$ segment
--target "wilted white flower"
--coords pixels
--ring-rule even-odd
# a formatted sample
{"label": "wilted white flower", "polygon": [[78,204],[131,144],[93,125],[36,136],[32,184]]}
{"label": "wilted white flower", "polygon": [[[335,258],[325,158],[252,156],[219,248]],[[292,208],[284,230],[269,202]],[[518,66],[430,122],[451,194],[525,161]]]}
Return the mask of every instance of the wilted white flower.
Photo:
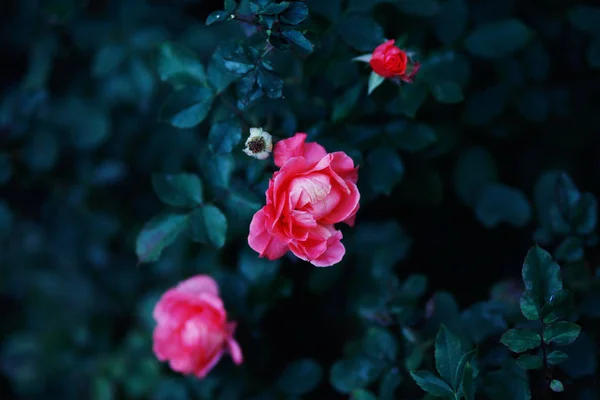
{"label": "wilted white flower", "polygon": [[269,157],[273,147],[272,136],[261,128],[250,128],[250,134],[248,138],[245,143],[245,148],[243,151],[248,155],[255,158],[263,160]]}

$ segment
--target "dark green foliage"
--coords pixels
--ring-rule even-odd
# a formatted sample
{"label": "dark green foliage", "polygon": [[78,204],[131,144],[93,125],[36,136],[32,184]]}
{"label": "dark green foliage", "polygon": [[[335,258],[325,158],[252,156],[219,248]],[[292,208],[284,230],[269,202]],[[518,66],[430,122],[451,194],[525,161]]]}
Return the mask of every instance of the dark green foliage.
{"label": "dark green foliage", "polygon": [[[531,400],[554,394],[575,400],[600,398],[597,386],[600,294],[597,199],[600,180],[598,73],[600,66],[600,6],[589,1],[342,0],[4,1],[0,7],[0,58],[5,61],[0,79],[0,312],[0,399],[83,399],[338,400],[452,399]],[[289,254],[276,261],[261,257],[248,246],[248,227],[255,212],[265,205],[265,192],[276,168],[272,159],[255,160],[242,152],[250,127],[264,127],[276,142],[302,131],[330,152],[345,151],[359,167],[360,208],[353,228],[340,223],[346,253],[342,263],[328,268],[315,268]],[[204,380],[176,373],[152,354],[153,308],[164,291],[197,273],[214,276],[244,354],[244,364],[235,367],[227,353]],[[369,62],[373,49],[391,38],[421,66],[412,83],[373,74]]]}

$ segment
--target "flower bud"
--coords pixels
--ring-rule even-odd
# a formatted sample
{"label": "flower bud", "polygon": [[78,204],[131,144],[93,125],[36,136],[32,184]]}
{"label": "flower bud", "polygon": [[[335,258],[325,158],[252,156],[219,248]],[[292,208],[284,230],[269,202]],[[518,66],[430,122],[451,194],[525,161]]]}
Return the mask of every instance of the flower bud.
{"label": "flower bud", "polygon": [[245,143],[245,148],[243,151],[248,155],[255,158],[262,160],[268,158],[271,152],[273,147],[272,140],[272,136],[261,128],[250,128],[250,134],[248,138]]}

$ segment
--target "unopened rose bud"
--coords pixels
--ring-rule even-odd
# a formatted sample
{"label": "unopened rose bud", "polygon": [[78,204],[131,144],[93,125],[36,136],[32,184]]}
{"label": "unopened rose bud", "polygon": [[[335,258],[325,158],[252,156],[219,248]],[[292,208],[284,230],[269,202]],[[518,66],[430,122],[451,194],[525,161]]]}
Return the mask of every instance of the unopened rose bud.
{"label": "unopened rose bud", "polygon": [[269,157],[273,147],[272,140],[272,136],[261,128],[250,128],[250,134],[248,138],[245,143],[245,148],[243,151],[248,155],[255,158],[263,160]]}

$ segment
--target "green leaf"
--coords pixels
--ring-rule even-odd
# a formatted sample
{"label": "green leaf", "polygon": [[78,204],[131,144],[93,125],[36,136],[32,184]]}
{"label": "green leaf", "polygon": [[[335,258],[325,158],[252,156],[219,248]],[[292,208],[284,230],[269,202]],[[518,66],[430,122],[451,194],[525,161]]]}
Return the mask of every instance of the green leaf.
{"label": "green leaf", "polygon": [[562,392],[564,391],[564,387],[561,381],[555,379],[551,381],[550,385],[550,389],[555,392]]}
{"label": "green leaf", "polygon": [[592,193],[584,193],[570,211],[572,224],[575,228],[578,235],[590,235],[595,231],[597,223],[597,199]]}
{"label": "green leaf", "polygon": [[545,302],[549,301],[552,295],[563,288],[562,280],[560,272],[560,268],[552,259],[551,255],[546,251],[537,245],[528,250],[522,270],[522,276],[526,290],[530,291],[533,297],[538,302],[538,306]]}
{"label": "green leaf", "polygon": [[528,329],[510,329],[502,335],[500,342],[506,346],[512,351],[518,353],[524,352],[539,347],[541,344],[541,339],[540,335]]}
{"label": "green leaf", "polygon": [[353,391],[352,392],[351,400],[377,400],[376,396],[370,392],[364,389],[357,389]]}
{"label": "green leaf", "polygon": [[522,190],[499,183],[489,183],[483,187],[478,201],[475,206],[475,213],[478,219],[486,228],[491,229],[502,223],[507,223],[517,228],[521,228],[525,226],[530,222],[532,212],[530,203]]}
{"label": "green leaf", "polygon": [[379,360],[368,357],[357,356],[353,358],[343,359],[335,362],[330,370],[330,383],[338,392],[347,394],[354,390],[366,387],[378,379],[383,371],[384,364]]}
{"label": "green leaf", "polygon": [[276,278],[280,263],[276,260],[269,260],[265,258],[259,258],[256,252],[247,249],[240,254],[238,265],[238,269],[242,276],[243,276],[254,285],[261,285],[265,286],[268,285]]}
{"label": "green leaf", "polygon": [[587,60],[591,67],[596,69],[600,69],[600,36],[592,41],[588,48],[587,55]]}
{"label": "green leaf", "polygon": [[211,127],[208,136],[208,147],[212,153],[217,154],[230,153],[237,144],[241,141],[242,135],[242,128],[237,119],[230,119],[225,121],[214,123]]}
{"label": "green leaf", "polygon": [[385,78],[376,73],[376,72],[372,71],[369,77],[368,86],[368,95],[369,95],[379,86],[384,82]]}
{"label": "green leaf", "polygon": [[563,321],[559,321],[551,324],[545,327],[543,334],[544,342],[554,344],[558,346],[566,346],[572,343],[576,340],[579,335],[581,331],[581,327],[579,325],[569,322]]}
{"label": "green leaf", "polygon": [[516,364],[521,368],[526,370],[530,370],[539,369],[543,366],[543,362],[542,357],[537,355],[525,354],[521,354],[517,359]]}
{"label": "green leaf", "polygon": [[258,68],[257,80],[258,84],[265,93],[269,98],[280,98],[283,94],[282,90],[284,83],[282,79],[279,75],[272,71],[270,71],[265,68]]}
{"label": "green leaf", "polygon": [[574,236],[568,236],[559,244],[555,251],[555,258],[559,261],[564,261],[570,263],[572,263],[583,259],[584,255],[584,244],[582,239],[578,237]]}
{"label": "green leaf", "polygon": [[313,44],[300,32],[296,30],[282,31],[282,35],[291,43],[297,46],[301,51],[304,55],[309,54],[314,50]]}
{"label": "green leaf", "polygon": [[226,217],[219,208],[210,204],[206,204],[194,211],[191,216],[191,231],[193,240],[206,244],[209,244],[217,248],[221,248],[224,246],[227,232],[227,226],[228,226]]}
{"label": "green leaf", "polygon": [[290,25],[297,25],[301,23],[308,17],[309,13],[308,7],[304,3],[298,2],[292,2],[286,10],[279,15],[280,21],[283,23]]}
{"label": "green leaf", "polygon": [[403,380],[402,376],[396,366],[389,371],[385,374],[380,383],[379,390],[379,400],[395,400],[397,388],[402,384]]}
{"label": "green leaf", "polygon": [[161,80],[170,84],[177,88],[187,85],[193,85],[202,86],[206,84],[207,78],[203,64],[197,58],[191,50],[176,43],[166,42],[159,45],[156,63],[158,74]]}
{"label": "green leaf", "polygon": [[200,179],[196,174],[181,173],[179,174],[152,174],[152,185],[156,194],[162,202],[168,205],[176,207],[193,207],[202,204],[203,198],[203,187]]}
{"label": "green leaf", "polygon": [[458,103],[464,100],[464,98],[461,87],[457,83],[449,81],[443,81],[445,82],[437,83],[432,85],[431,90],[433,96],[438,102],[451,104]]}
{"label": "green leaf", "polygon": [[472,54],[479,57],[489,59],[502,58],[524,47],[529,40],[531,34],[530,30],[524,23],[517,19],[511,18],[504,20],[489,22],[480,25],[466,38],[465,45],[468,51]]}
{"label": "green leaf", "polygon": [[206,26],[209,26],[217,22],[221,22],[227,20],[230,14],[230,13],[224,10],[217,10],[208,15],[208,16],[206,20]]}
{"label": "green leaf", "polygon": [[211,154],[206,151],[206,153],[201,155],[198,160],[205,181],[214,189],[227,189],[230,183],[232,174],[235,167],[235,162],[231,154]]}
{"label": "green leaf", "polygon": [[429,371],[410,371],[411,376],[420,388],[426,392],[436,396],[443,397],[450,397],[454,398],[453,392],[449,385]]}
{"label": "green leaf", "polygon": [[496,182],[498,175],[498,171],[496,163],[486,148],[477,146],[468,148],[462,152],[455,166],[453,173],[454,189],[458,197],[467,205],[474,206],[479,198],[483,189],[487,183]]}
{"label": "green leaf", "polygon": [[139,262],[153,262],[158,260],[163,250],[174,242],[178,236],[188,225],[190,220],[189,215],[177,214],[162,214],[152,219],[145,224],[137,237],[136,244],[136,252]]}
{"label": "green leaf", "polygon": [[315,360],[307,358],[295,361],[292,363],[286,366],[276,383],[276,386],[282,391],[287,394],[300,396],[312,391],[318,386],[322,379],[323,375],[323,369]]}
{"label": "green leaf", "polygon": [[555,350],[550,353],[547,357],[547,362],[552,365],[557,365],[567,360],[569,357],[567,354],[561,351],[557,350]]}
{"label": "green leaf", "polygon": [[391,361],[395,360],[399,351],[397,340],[389,331],[383,328],[373,327],[368,330],[365,340],[364,338],[364,348],[366,353],[374,357]]}
{"label": "green leaf", "polygon": [[416,299],[418,299],[424,295],[427,289],[428,285],[428,279],[426,275],[420,274],[410,274],[407,278],[402,285],[401,290],[402,295],[405,296]]}
{"label": "green leaf", "polygon": [[435,15],[439,12],[440,8],[439,4],[437,0],[396,0],[394,3],[400,10],[407,14],[422,17],[431,17]]}
{"label": "green leaf", "polygon": [[553,294],[550,299],[542,308],[540,315],[542,318],[544,323],[548,324],[553,322],[559,319],[564,316],[568,313],[572,298],[572,293],[567,290],[561,289]]}
{"label": "green leaf", "polygon": [[225,0],[224,3],[224,7],[225,11],[229,13],[233,13],[236,9],[237,8],[237,4],[236,0]]}
{"label": "green leaf", "polygon": [[529,320],[536,320],[534,321],[540,320],[540,315],[538,307],[535,299],[530,291],[525,291],[520,298],[520,308],[523,315]]}
{"label": "green leaf", "polygon": [[402,179],[404,175],[404,166],[396,151],[388,147],[378,147],[367,156],[367,163],[364,174],[367,178],[367,182],[376,194],[383,194],[390,196],[394,188]]}
{"label": "green leaf", "polygon": [[341,37],[348,45],[357,50],[363,52],[371,52],[379,45],[385,41],[383,30],[373,19],[365,16],[353,15],[349,15],[338,24],[338,31]]}
{"label": "green leaf", "polygon": [[195,127],[203,121],[209,113],[214,97],[213,91],[207,88],[194,87],[190,86],[173,92],[167,100],[160,111],[160,120],[168,122],[174,127],[182,129]]}
{"label": "green leaf", "polygon": [[441,376],[445,381],[450,383],[455,392],[458,391],[462,378],[464,367],[469,357],[464,357],[468,354],[460,339],[450,331],[442,324],[437,334],[435,344],[435,361],[437,370]]}
{"label": "green leaf", "polygon": [[433,145],[437,140],[437,136],[434,130],[428,125],[421,123],[412,124],[403,129],[397,126],[398,124],[391,123],[386,126],[386,131],[391,138],[395,147],[401,150],[413,153],[421,151]]}
{"label": "green leaf", "polygon": [[462,384],[462,388],[465,400],[475,400],[476,386],[474,378],[474,372],[472,366],[471,368],[471,363],[467,363],[464,369]]}
{"label": "green leaf", "polygon": [[600,36],[600,7],[596,6],[578,5],[570,10],[568,14],[569,20],[573,26],[582,31],[595,36]]}
{"label": "green leaf", "polygon": [[95,54],[92,64],[92,75],[95,77],[102,77],[107,75],[116,70],[125,60],[127,56],[127,50],[122,44],[108,43],[101,47]]}
{"label": "green leaf", "polygon": [[349,116],[352,112],[360,98],[360,95],[362,91],[362,83],[359,82],[350,88],[341,96],[334,102],[332,114],[332,121],[335,122],[342,120]]}
{"label": "green leaf", "polygon": [[441,10],[437,16],[435,17],[434,30],[438,38],[443,44],[448,45],[456,41],[462,37],[466,30],[468,22],[468,6],[466,0],[449,0],[442,4]]}

